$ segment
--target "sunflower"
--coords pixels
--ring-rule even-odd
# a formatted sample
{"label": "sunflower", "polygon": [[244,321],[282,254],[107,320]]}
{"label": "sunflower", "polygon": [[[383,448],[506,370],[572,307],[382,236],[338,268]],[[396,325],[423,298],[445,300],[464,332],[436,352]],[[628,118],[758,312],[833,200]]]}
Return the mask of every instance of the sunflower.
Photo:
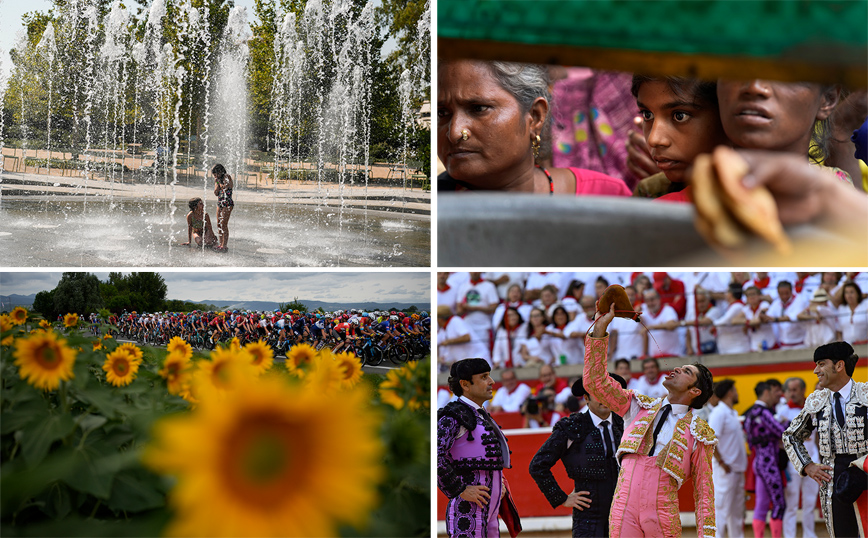
{"label": "sunflower", "polygon": [[311,369],[309,373],[303,376],[304,382],[307,386],[323,392],[327,394],[332,394],[343,386],[344,374],[344,370],[335,358],[330,349],[325,348],[316,355]]}
{"label": "sunflower", "polygon": [[171,354],[177,351],[182,353],[188,359],[192,357],[192,348],[190,344],[186,342],[183,338],[176,336],[171,339],[167,345],[167,351]]}
{"label": "sunflower", "polygon": [[[15,327],[9,315],[5,314],[0,314],[0,332],[4,332],[12,330]],[[0,345],[7,346],[12,344],[14,340],[14,335],[10,335],[0,340]]]}
{"label": "sunflower", "polygon": [[110,333],[106,333],[103,337],[103,339],[107,340],[109,339],[113,339],[113,337]]}
{"label": "sunflower", "polygon": [[162,368],[158,372],[160,376],[166,379],[169,393],[175,395],[179,395],[183,393],[191,378],[189,371],[191,363],[190,359],[186,357],[183,351],[176,351],[167,355]]}
{"label": "sunflower", "polygon": [[263,373],[269,369],[272,365],[274,360],[273,349],[261,340],[247,344],[244,348],[252,357],[252,364],[256,369],[259,374]]}
{"label": "sunflower", "polygon": [[22,307],[15,307],[11,313],[10,318],[13,324],[17,325],[21,325],[25,323],[27,319],[27,310]]}
{"label": "sunflower", "polygon": [[101,341],[97,340],[97,341],[92,342],[93,346],[93,351],[96,351],[103,348]]}
{"label": "sunflower", "polygon": [[380,397],[382,402],[391,406],[398,410],[402,409],[405,405],[404,399],[399,394],[402,383],[399,369],[391,369],[386,376],[386,380],[381,383],[379,387]]}
{"label": "sunflower", "polygon": [[103,368],[107,373],[106,378],[108,382],[117,387],[129,385],[135,378],[139,367],[140,361],[135,359],[126,349],[117,349],[107,355]]}
{"label": "sunflower", "polygon": [[44,319],[41,319],[39,323],[39,327],[45,330],[49,330],[51,328],[51,324],[48,320]]}
{"label": "sunflower", "polygon": [[398,369],[392,369],[387,374],[387,379],[381,383],[379,389],[381,402],[400,410],[406,405],[412,412],[430,406],[428,393],[426,391],[428,385],[423,376],[418,375],[416,362],[411,362]]}
{"label": "sunflower", "polygon": [[316,358],[317,354],[316,350],[311,346],[307,344],[301,344],[292,347],[287,356],[286,364],[289,369],[293,370],[302,366],[303,365],[309,365]]}
{"label": "sunflower", "polygon": [[67,313],[63,319],[64,327],[68,328],[72,328],[77,326],[78,322],[78,317],[77,313]]}
{"label": "sunflower", "polygon": [[345,352],[337,354],[335,358],[343,372],[343,378],[341,382],[344,387],[353,387],[359,382],[362,376],[362,366],[361,361],[352,353]]}
{"label": "sunflower", "polygon": [[142,350],[132,343],[125,343],[118,346],[115,350],[126,350],[132,357],[134,359],[141,362],[143,358],[143,354]]}
{"label": "sunflower", "polygon": [[193,373],[192,390],[192,395],[196,401],[205,394],[216,392],[221,395],[232,387],[235,381],[240,375],[253,374],[252,358],[246,350],[234,350],[230,348],[215,348],[210,355],[210,360],[202,360],[197,363],[198,369]]}
{"label": "sunflower", "polygon": [[237,351],[237,350],[241,349],[240,341],[238,337],[236,336],[237,337],[233,337],[230,343],[230,349]]}
{"label": "sunflower", "polygon": [[33,386],[43,390],[52,390],[57,388],[61,380],[68,380],[74,377],[73,366],[75,359],[76,351],[68,347],[65,340],[52,331],[42,331],[17,341],[14,355],[16,359],[15,363],[19,368],[19,375]]}
{"label": "sunflower", "polygon": [[370,407],[364,390],[347,391],[338,398],[330,398],[319,392],[288,384],[279,377],[242,376],[232,390],[221,400],[205,397],[192,412],[165,418],[154,424],[152,443],[145,449],[144,463],[156,471],[177,476],[177,484],[168,496],[176,517],[166,529],[167,534],[178,536],[316,536],[336,535],[341,525],[363,526],[378,500],[376,488],[384,473],[382,462],[383,448],[378,436],[380,418]]}

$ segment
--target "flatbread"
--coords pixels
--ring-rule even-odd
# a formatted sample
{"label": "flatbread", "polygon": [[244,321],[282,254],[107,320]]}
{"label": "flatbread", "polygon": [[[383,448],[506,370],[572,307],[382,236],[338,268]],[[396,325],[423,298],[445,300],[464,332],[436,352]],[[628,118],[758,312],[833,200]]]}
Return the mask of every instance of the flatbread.
{"label": "flatbread", "polygon": [[769,242],[782,254],[790,254],[792,246],[784,231],[779,218],[776,203],[772,194],[763,185],[750,189],[744,187],[742,180],[749,171],[749,165],[737,152],[727,146],[717,146],[712,155],[712,163],[714,172],[717,178],[723,204],[741,225]]}
{"label": "flatbread", "polygon": [[700,154],[694,161],[692,178],[691,179],[693,200],[696,207],[696,227],[699,232],[712,246],[733,249],[741,246],[749,239],[746,232],[732,217],[722,201],[723,194],[714,170],[712,156],[707,154]]}

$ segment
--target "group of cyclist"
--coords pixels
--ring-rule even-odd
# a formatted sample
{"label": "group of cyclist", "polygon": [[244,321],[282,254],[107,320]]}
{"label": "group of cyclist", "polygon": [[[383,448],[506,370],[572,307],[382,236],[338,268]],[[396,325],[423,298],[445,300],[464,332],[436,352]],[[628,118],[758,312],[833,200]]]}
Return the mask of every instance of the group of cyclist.
{"label": "group of cyclist", "polygon": [[[390,354],[385,352],[397,344],[399,360],[414,359],[414,350],[430,349],[430,318],[427,312],[407,314],[395,311],[366,312],[354,309],[327,313],[303,313],[297,310],[283,312],[277,309],[272,312],[230,311],[211,312],[197,311],[186,313],[164,312],[148,313],[126,312],[108,319],[107,324],[116,326],[121,336],[141,342],[161,345],[178,335],[195,347],[209,348],[237,337],[242,345],[252,341],[263,340],[273,348],[276,355],[285,355],[292,346],[307,343],[318,349],[328,345],[335,352],[360,350],[364,344],[369,362],[378,362]],[[98,334],[101,320],[91,315],[91,330]]]}

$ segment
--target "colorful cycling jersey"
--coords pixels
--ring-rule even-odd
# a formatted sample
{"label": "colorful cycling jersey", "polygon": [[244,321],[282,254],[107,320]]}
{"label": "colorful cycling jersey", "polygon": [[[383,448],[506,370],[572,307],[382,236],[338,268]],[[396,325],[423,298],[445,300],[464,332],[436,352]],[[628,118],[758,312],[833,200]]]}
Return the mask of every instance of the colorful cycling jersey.
{"label": "colorful cycling jersey", "polygon": [[389,332],[392,328],[390,321],[385,320],[380,323],[374,325],[373,328],[376,331],[382,333]]}

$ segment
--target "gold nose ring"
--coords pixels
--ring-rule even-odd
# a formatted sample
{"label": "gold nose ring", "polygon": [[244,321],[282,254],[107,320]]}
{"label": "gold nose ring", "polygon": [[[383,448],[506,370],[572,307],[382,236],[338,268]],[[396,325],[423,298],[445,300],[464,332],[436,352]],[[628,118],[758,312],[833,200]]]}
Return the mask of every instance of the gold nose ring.
{"label": "gold nose ring", "polygon": [[469,131],[466,129],[462,129],[461,134],[461,139],[465,141],[469,139]]}

